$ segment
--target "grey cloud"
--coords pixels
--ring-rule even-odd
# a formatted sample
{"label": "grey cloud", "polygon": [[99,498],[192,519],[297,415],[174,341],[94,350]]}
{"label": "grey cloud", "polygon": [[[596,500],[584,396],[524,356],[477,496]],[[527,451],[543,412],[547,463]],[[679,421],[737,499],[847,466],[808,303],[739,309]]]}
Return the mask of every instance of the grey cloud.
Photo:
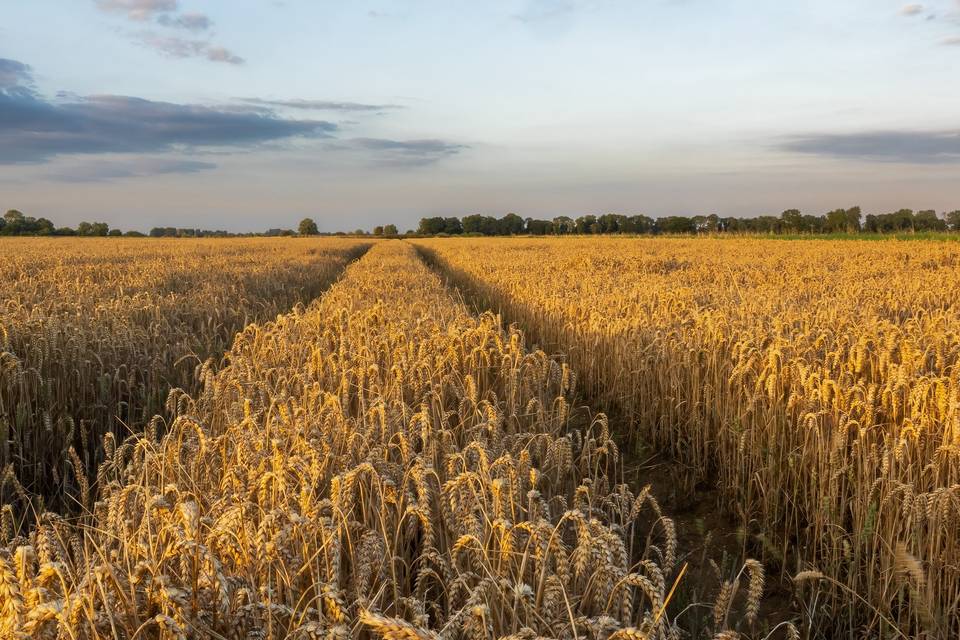
{"label": "grey cloud", "polygon": [[32,75],[30,66],[12,59],[0,58],[0,90],[30,84],[32,81]]}
{"label": "grey cloud", "polygon": [[207,47],[205,51],[206,58],[211,61],[218,62],[223,62],[235,65],[241,65],[245,63],[245,60],[241,57],[234,54],[226,48],[220,47]]}
{"label": "grey cloud", "polygon": [[298,99],[280,100],[274,100],[255,98],[246,98],[242,100],[250,104],[271,107],[281,107],[293,109],[325,111],[350,112],[377,112],[405,108],[401,105],[389,104],[371,104],[350,102],[315,100]]}
{"label": "grey cloud", "polygon": [[941,44],[948,46],[960,46],[960,36],[956,36],[954,37],[949,37],[941,41]]}
{"label": "grey cloud", "polygon": [[211,46],[207,41],[181,38],[180,37],[160,35],[151,31],[138,32],[135,37],[136,41],[142,45],[156,50],[170,57],[181,58],[203,57],[214,62],[222,62],[235,65],[244,64],[244,59],[234,54],[226,48]]}
{"label": "grey cloud", "polygon": [[188,174],[215,169],[217,165],[213,163],[190,160],[162,158],[134,158],[121,161],[87,161],[82,164],[59,169],[49,174],[49,178],[56,181],[81,183],[86,182],[106,182],[114,179],[173,174]]}
{"label": "grey cloud", "polygon": [[469,149],[468,145],[435,139],[405,140],[396,140],[377,138],[355,138],[349,142],[356,148],[376,152],[378,164],[417,166],[431,164]]}
{"label": "grey cloud", "polygon": [[839,134],[818,134],[795,136],[780,145],[781,149],[791,152],[810,154],[845,159],[918,164],[943,164],[960,162],[960,131],[876,131],[870,132]]}
{"label": "grey cloud", "polygon": [[210,29],[213,23],[209,17],[201,13],[184,13],[176,16],[162,15],[158,17],[157,22],[162,25],[167,27],[183,29],[191,31],[204,31]]}
{"label": "grey cloud", "polygon": [[149,20],[158,15],[178,10],[178,0],[96,0],[97,7],[104,11],[123,14],[129,19],[139,21]]}
{"label": "grey cloud", "polygon": [[923,13],[924,9],[924,5],[920,4],[907,4],[901,8],[899,13],[904,16],[915,16]]}
{"label": "grey cloud", "polygon": [[179,147],[244,147],[296,137],[328,137],[338,129],[335,124],[321,120],[283,119],[271,113],[152,101],[134,97],[108,95],[87,97],[67,102],[50,102],[24,86],[0,89],[0,164],[40,162],[62,154],[88,154],[118,152],[157,152]]}
{"label": "grey cloud", "polygon": [[[178,0],[96,0],[96,4],[100,10],[121,14],[131,21],[144,22],[152,20],[164,27],[195,32],[208,31],[214,22],[205,14],[197,12],[178,13],[179,5]],[[181,58],[205,58],[210,61],[239,65],[245,62],[243,58],[221,46],[215,46],[207,40],[200,40],[161,35],[151,31],[142,31],[131,35],[136,42],[172,57]]]}

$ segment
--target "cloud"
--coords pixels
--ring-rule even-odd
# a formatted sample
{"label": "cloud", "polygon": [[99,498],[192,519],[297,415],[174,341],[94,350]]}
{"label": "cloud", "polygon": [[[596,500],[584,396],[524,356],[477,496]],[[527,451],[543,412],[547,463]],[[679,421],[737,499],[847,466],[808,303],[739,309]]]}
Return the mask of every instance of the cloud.
{"label": "cloud", "polygon": [[[297,137],[330,137],[337,129],[337,125],[321,120],[283,119],[270,112],[152,101],[134,97],[107,95],[73,98],[65,102],[50,102],[22,84],[0,89],[0,164],[42,162],[62,154],[84,154],[165,151],[180,147],[244,147]],[[16,68],[5,61],[4,68]],[[24,71],[16,66],[21,78]]]}
{"label": "cloud", "polygon": [[142,21],[150,20],[159,15],[176,11],[178,7],[178,0],[96,0],[97,7],[103,11],[124,14],[129,20]]}
{"label": "cloud", "polygon": [[202,57],[214,62],[221,62],[236,65],[241,65],[245,63],[244,59],[234,54],[226,48],[212,46],[208,41],[188,39],[172,36],[161,35],[151,31],[146,31],[136,34],[135,41],[142,45],[156,50],[168,56],[176,58],[183,58]]}
{"label": "cloud", "polygon": [[0,58],[0,90],[31,84],[32,82],[32,74],[30,66],[15,60]]}
{"label": "cloud", "polygon": [[59,169],[49,174],[48,178],[56,181],[81,183],[90,182],[106,182],[114,179],[173,174],[191,174],[218,168],[215,163],[181,159],[159,158],[133,158],[120,161],[86,161],[82,164]]}
{"label": "cloud", "polygon": [[220,47],[206,47],[205,54],[207,59],[214,62],[223,62],[234,65],[240,65],[245,64],[245,60],[241,57],[234,54],[226,48]]}
{"label": "cloud", "polygon": [[350,102],[315,100],[298,99],[280,100],[275,100],[255,98],[243,98],[243,102],[255,105],[271,107],[281,107],[302,110],[332,111],[341,112],[378,112],[405,108],[401,105],[391,104],[373,104]]}
{"label": "cloud", "polygon": [[937,164],[960,163],[960,131],[875,131],[869,132],[838,134],[818,134],[794,136],[779,146],[786,151],[844,159],[917,164]]}
{"label": "cloud", "polygon": [[377,138],[356,138],[349,141],[354,148],[375,152],[377,157],[377,162],[381,164],[409,166],[420,166],[434,163],[446,158],[457,154],[469,148],[470,146],[436,139],[404,140],[396,140]]}
{"label": "cloud", "polygon": [[905,16],[915,16],[923,13],[924,9],[924,5],[920,4],[907,4],[900,9],[899,14]]}
{"label": "cloud", "polygon": [[183,29],[191,31],[205,31],[212,27],[212,20],[204,14],[200,13],[184,13],[177,16],[162,15],[157,18],[157,23],[166,27]]}
{"label": "cloud", "polygon": [[[196,12],[179,13],[179,0],[95,0],[97,7],[103,11],[121,14],[130,20],[138,22],[152,21],[163,27],[194,32],[208,31],[214,23],[206,14]],[[187,39],[174,36],[161,35],[153,31],[148,30],[131,34],[134,40],[140,44],[156,50],[165,55],[177,58],[205,58],[210,61],[239,65],[244,64],[245,60],[226,48],[214,45],[208,40]]]}
{"label": "cloud", "polygon": [[949,37],[941,41],[941,44],[948,46],[960,46],[960,36],[955,36],[953,37]]}

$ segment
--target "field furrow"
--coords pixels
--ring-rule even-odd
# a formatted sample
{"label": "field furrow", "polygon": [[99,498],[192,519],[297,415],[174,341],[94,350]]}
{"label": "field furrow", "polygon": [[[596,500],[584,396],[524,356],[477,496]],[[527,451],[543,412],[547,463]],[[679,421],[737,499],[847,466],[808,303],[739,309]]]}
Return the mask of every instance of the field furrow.
{"label": "field furrow", "polygon": [[[240,332],[222,371],[205,370],[202,391],[170,397],[169,429],[159,438],[104,439],[107,460],[98,471],[100,498],[79,526],[47,513],[34,531],[14,533],[0,559],[15,598],[3,610],[0,627],[38,636],[63,634],[72,637],[272,637],[497,638],[501,637],[664,638],[676,636],[668,605],[671,586],[682,572],[672,524],[647,489],[635,490],[621,483],[621,458],[602,415],[585,422],[570,411],[577,378],[572,370],[539,351],[528,350],[520,333],[503,330],[492,315],[474,316],[404,242],[375,244],[317,303]],[[716,612],[715,632],[754,624],[763,575],[753,562],[728,586]]]}
{"label": "field furrow", "polygon": [[73,243],[47,239],[5,239],[0,245],[5,273],[0,285],[0,474],[0,500],[12,500],[19,491],[32,495],[32,510],[75,511],[83,500],[81,474],[92,474],[103,459],[102,440],[107,432],[120,439],[142,430],[154,415],[162,412],[170,390],[177,387],[191,392],[197,390],[198,371],[218,367],[235,334],[250,322],[269,319],[319,295],[368,244],[347,240],[281,242],[266,240],[225,241],[89,240]]}
{"label": "field furrow", "polygon": [[690,470],[680,492],[691,496],[699,482],[713,485],[767,564],[799,577],[796,591],[817,636],[840,637],[857,635],[952,637],[960,633],[960,408],[960,262],[960,249],[946,243],[784,242],[764,240],[582,239],[423,240],[417,245],[453,282],[472,292],[483,307],[500,310],[548,350],[562,351],[582,377],[583,394],[599,407],[615,411],[630,425],[632,441],[649,452],[665,452]]}

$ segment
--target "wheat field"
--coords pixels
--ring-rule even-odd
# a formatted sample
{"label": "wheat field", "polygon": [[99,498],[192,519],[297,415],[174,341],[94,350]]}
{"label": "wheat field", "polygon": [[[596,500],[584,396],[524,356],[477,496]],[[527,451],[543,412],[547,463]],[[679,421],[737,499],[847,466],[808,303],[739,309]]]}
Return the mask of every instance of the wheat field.
{"label": "wheat field", "polygon": [[0,242],[5,274],[0,283],[0,472],[6,475],[0,498],[10,500],[16,479],[35,499],[28,512],[48,507],[69,511],[83,501],[75,470],[92,473],[101,460],[102,438],[107,432],[120,439],[142,430],[152,417],[162,411],[171,387],[194,392],[207,369],[216,368],[237,332],[254,320],[265,320],[316,297],[365,245],[347,240],[288,242],[261,240],[175,242],[160,240],[86,240],[79,242],[36,238]]}
{"label": "wheat field", "polygon": [[[666,609],[674,585],[682,574],[673,524],[648,489],[620,483],[622,459],[603,415],[587,417],[571,408],[577,377],[567,366],[525,346],[521,333],[503,330],[493,315],[473,316],[407,243],[377,244],[316,303],[240,332],[221,371],[207,371],[198,394],[173,389],[167,403],[169,422],[161,436],[149,432],[120,444],[107,433],[94,507],[75,520],[46,512],[31,531],[12,531],[5,520],[6,551],[0,557],[3,630],[28,637],[315,637],[454,638],[506,637],[671,638],[680,634]],[[733,626],[755,624],[764,577],[760,563],[748,560],[717,602],[716,631],[733,634]]]}
{"label": "wheat field", "polygon": [[[787,241],[748,239],[511,239],[415,240],[14,241],[0,246],[16,267],[2,286],[0,407],[5,463],[0,491],[0,638],[383,638],[387,640],[680,639],[946,638],[958,634],[959,411],[958,247],[939,243]],[[685,499],[707,494],[742,541],[740,548],[712,547],[686,533]]]}
{"label": "wheat field", "polygon": [[502,311],[548,351],[562,351],[580,374],[585,396],[617,416],[635,447],[664,452],[684,465],[680,491],[692,494],[699,482],[719,488],[721,506],[733,515],[767,565],[819,584],[796,584],[810,616],[839,637],[859,635],[953,637],[960,635],[960,292],[960,250],[952,243],[607,238],[603,239],[424,241],[418,243],[426,256],[484,307]]}

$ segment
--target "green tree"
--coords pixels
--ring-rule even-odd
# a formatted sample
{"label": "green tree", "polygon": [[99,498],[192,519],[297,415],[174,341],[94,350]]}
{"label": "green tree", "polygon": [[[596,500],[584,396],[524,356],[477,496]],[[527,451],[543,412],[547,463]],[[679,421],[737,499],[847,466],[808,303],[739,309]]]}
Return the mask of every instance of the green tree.
{"label": "green tree", "polygon": [[573,233],[576,229],[575,221],[571,218],[567,216],[560,216],[553,218],[552,222],[555,234],[562,235]]}
{"label": "green tree", "polygon": [[581,235],[594,233],[594,228],[597,222],[596,216],[592,215],[579,216],[575,223],[575,232]]}
{"label": "green tree", "polygon": [[951,230],[956,231],[960,231],[960,210],[956,210],[946,214],[945,219]]}
{"label": "green tree", "polygon": [[389,224],[384,226],[383,231],[384,235],[391,236],[398,235],[398,230],[395,224]]}
{"label": "green tree", "polygon": [[463,227],[460,219],[456,217],[448,217],[444,219],[443,233],[454,235],[459,235],[463,233]]}
{"label": "green tree", "polygon": [[373,235],[378,236],[383,236],[384,234],[384,227],[379,225],[374,227],[373,231]]}
{"label": "green tree", "polygon": [[914,226],[916,231],[942,231],[946,230],[947,226],[945,222],[939,218],[934,210],[924,210],[916,213],[914,217]]}
{"label": "green tree", "polygon": [[845,211],[846,223],[846,230],[850,233],[858,233],[861,229],[861,222],[862,214],[860,206],[855,206]]}
{"label": "green tree", "polygon": [[299,235],[308,236],[317,235],[319,232],[317,225],[313,219],[309,218],[305,218],[299,223],[298,230]]}
{"label": "green tree", "polygon": [[435,235],[444,232],[446,223],[443,217],[436,216],[434,217],[429,217],[421,218],[418,228],[418,233],[424,235]]}
{"label": "green tree", "polygon": [[837,209],[826,213],[826,227],[829,232],[841,232],[846,230],[847,224],[847,219],[846,210],[842,209]]}
{"label": "green tree", "polygon": [[793,232],[799,232],[804,231],[803,226],[803,215],[801,211],[797,209],[790,209],[782,212],[781,219],[786,229]]}
{"label": "green tree", "polygon": [[501,235],[518,235],[523,233],[525,221],[518,215],[514,213],[508,213],[498,221],[498,230]]}

